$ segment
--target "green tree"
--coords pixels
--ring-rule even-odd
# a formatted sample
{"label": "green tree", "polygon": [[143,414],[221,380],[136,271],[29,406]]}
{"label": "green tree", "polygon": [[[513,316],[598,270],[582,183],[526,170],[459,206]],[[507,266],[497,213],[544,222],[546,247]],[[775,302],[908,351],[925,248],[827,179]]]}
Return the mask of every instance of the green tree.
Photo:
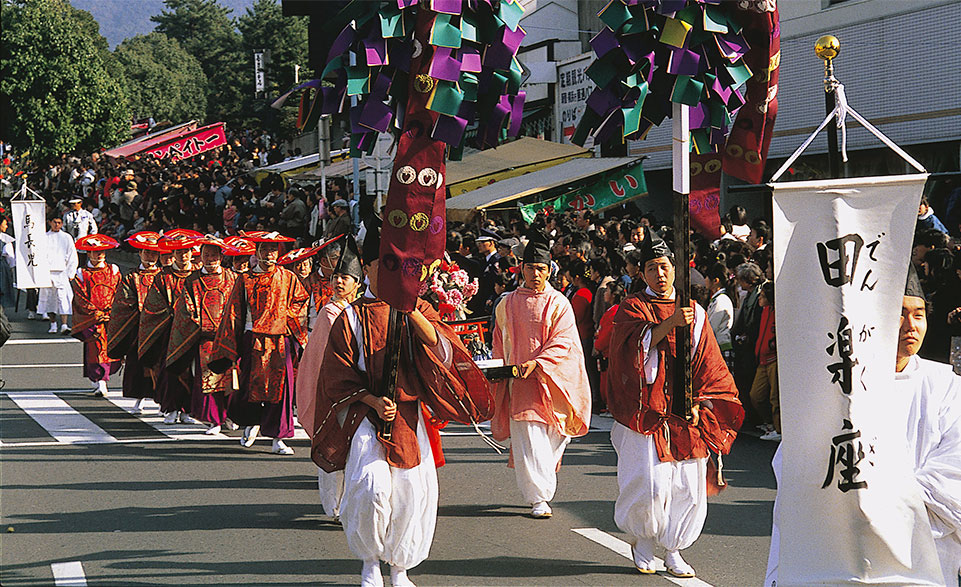
{"label": "green tree", "polygon": [[[241,51],[245,64],[243,74],[237,81],[244,87],[245,100],[250,104],[244,111],[251,113],[257,118],[257,123],[269,129],[276,135],[287,138],[295,131],[295,122],[298,104],[293,100],[279,112],[268,107],[268,102],[294,85],[295,81],[295,66],[300,66],[301,80],[309,79],[308,58],[308,17],[284,17],[280,3],[276,0],[258,0],[236,21],[242,38]],[[266,98],[254,99],[253,53],[261,49],[270,51],[270,60],[266,67]],[[243,122],[250,124],[255,121],[249,119]]]}
{"label": "green tree", "polygon": [[37,160],[73,151],[87,152],[116,144],[128,135],[130,119],[124,77],[116,75],[106,42],[89,13],[72,8],[65,0],[1,0],[2,35],[0,45],[0,111],[3,115],[0,136],[17,146],[29,150]]}
{"label": "green tree", "polygon": [[231,10],[221,5],[215,0],[164,0],[165,10],[150,19],[157,24],[156,31],[178,41],[185,51],[196,58],[208,79],[207,98],[207,117],[210,122],[222,120],[234,123],[241,118],[243,93],[238,81],[241,69],[240,44],[241,39],[230,16]]}
{"label": "green tree", "polygon": [[128,82],[128,86],[137,89],[130,95],[130,109],[136,117],[153,117],[156,121],[165,120],[178,122],[194,118],[204,119],[207,108],[207,78],[197,60],[183,49],[178,41],[156,31],[145,35],[139,35],[126,40],[116,48],[114,55]]}

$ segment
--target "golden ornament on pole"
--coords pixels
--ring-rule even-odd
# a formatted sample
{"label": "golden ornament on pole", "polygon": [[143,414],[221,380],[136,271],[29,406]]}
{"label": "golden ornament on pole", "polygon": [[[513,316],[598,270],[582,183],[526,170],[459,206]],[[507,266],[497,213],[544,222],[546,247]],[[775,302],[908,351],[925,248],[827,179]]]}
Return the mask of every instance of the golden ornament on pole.
{"label": "golden ornament on pole", "polygon": [[821,37],[816,41],[815,48],[815,52],[818,57],[823,60],[828,61],[832,60],[837,57],[840,51],[840,43],[838,39],[831,35],[826,35]]}

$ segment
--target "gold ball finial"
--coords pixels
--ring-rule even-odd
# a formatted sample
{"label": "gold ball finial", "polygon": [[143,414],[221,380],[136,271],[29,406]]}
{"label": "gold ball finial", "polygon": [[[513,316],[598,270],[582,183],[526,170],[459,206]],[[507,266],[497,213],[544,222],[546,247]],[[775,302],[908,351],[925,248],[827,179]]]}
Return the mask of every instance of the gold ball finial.
{"label": "gold ball finial", "polygon": [[835,59],[838,55],[840,51],[840,43],[838,39],[831,35],[826,35],[821,37],[816,41],[815,50],[816,55],[821,59],[827,61]]}

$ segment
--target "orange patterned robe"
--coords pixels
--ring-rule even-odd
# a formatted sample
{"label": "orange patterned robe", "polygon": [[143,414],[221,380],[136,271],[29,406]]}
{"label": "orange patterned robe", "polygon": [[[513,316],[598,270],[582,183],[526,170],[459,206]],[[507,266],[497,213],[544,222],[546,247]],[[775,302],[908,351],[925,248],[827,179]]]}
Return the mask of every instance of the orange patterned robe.
{"label": "orange patterned robe", "polygon": [[84,376],[93,381],[109,380],[109,376],[120,368],[120,361],[111,359],[107,352],[107,325],[110,320],[111,305],[121,277],[120,271],[116,265],[109,264],[98,268],[88,266],[79,270],[75,279],[71,281],[74,293],[73,306],[73,325],[70,335],[84,342]]}

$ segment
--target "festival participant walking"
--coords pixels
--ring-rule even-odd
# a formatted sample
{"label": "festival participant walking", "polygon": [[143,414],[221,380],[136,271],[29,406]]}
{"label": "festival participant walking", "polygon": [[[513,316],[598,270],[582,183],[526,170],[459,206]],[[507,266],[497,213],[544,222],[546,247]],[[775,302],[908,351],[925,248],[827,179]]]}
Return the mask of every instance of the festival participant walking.
{"label": "festival participant walking", "polygon": [[107,353],[107,325],[111,318],[110,309],[121,275],[118,266],[105,263],[106,251],[120,246],[115,239],[105,235],[92,234],[76,240],[76,249],[87,253],[87,265],[77,271],[76,277],[71,281],[73,292],[73,324],[70,335],[84,342],[84,376],[90,380],[98,397],[107,397],[107,382],[112,374],[120,369],[121,361],[110,358]]}
{"label": "festival participant walking", "polygon": [[[643,276],[646,288],[624,300],[614,320],[610,354],[608,409],[615,420],[610,437],[618,456],[618,494],[614,514],[616,525],[631,537],[634,565],[643,574],[655,573],[655,545],[666,548],[665,565],[669,573],[678,577],[693,577],[696,571],[681,558],[680,551],[691,546],[701,532],[707,513],[707,476],[709,452],[728,454],[744,415],[732,377],[725,364],[702,307],[676,307],[674,284],[674,257],[667,244],[651,231],[640,247]],[[674,372],[676,368],[675,329],[693,324],[691,335],[692,360],[693,417],[689,420],[672,412]]]}
{"label": "festival participant walking", "polygon": [[256,252],[256,248],[253,242],[246,238],[235,235],[226,237],[223,241],[230,247],[224,250],[225,255],[229,261],[229,268],[235,273],[239,275],[245,274],[249,271],[250,259]]}
{"label": "festival participant walking", "polygon": [[549,503],[554,497],[557,482],[556,473],[565,449],[571,438],[588,433],[591,411],[591,391],[585,367],[585,361],[573,310],[565,297],[548,283],[551,259],[548,246],[544,240],[532,238],[525,248],[522,265],[524,285],[506,296],[496,309],[492,356],[504,360],[505,364],[521,366],[520,378],[499,382],[494,387],[496,407],[491,429],[494,439],[501,440],[511,437],[511,459],[509,465],[514,467],[518,487],[525,501],[532,505],[531,516],[544,519],[553,515]]}
{"label": "festival participant walking", "polygon": [[50,326],[48,333],[57,334],[57,315],[60,315],[60,333],[69,333],[68,318],[72,313],[72,288],[69,280],[74,277],[78,269],[78,259],[73,237],[62,230],[62,218],[54,217],[49,220],[49,230],[46,234],[47,256],[51,282],[51,286],[39,289],[38,311],[41,316],[49,314]]}
{"label": "festival participant walking", "polygon": [[256,244],[257,265],[235,282],[214,341],[214,350],[208,366],[214,373],[224,373],[240,359],[240,392],[231,395],[228,405],[228,416],[237,424],[246,427],[240,443],[251,448],[260,432],[273,439],[272,453],[292,456],[293,452],[282,440],[294,436],[293,401],[294,367],[301,348],[306,343],[307,333],[306,326],[308,294],[295,275],[277,264],[280,243],[295,241],[291,238],[272,232],[248,237]]}
{"label": "festival participant walking", "polygon": [[214,350],[214,340],[229,296],[237,279],[242,279],[236,274],[222,267],[224,252],[230,248],[220,239],[208,235],[200,239],[202,268],[189,275],[184,281],[181,293],[175,303],[166,363],[168,373],[178,375],[186,371],[191,372],[192,385],[190,399],[190,415],[196,419],[210,424],[206,434],[218,434],[226,419],[227,395],[236,391],[237,380],[235,366],[221,373],[213,373],[208,366]]}
{"label": "festival participant walking", "polygon": [[[890,413],[903,415],[908,451],[913,460],[913,473],[918,485],[918,492],[925,505],[944,577],[944,585],[959,585],[961,570],[961,377],[954,373],[951,366],[917,357],[927,330],[927,304],[916,272],[910,265],[903,298],[895,368],[894,389],[897,404],[889,406]],[[765,586],[777,585],[780,549],[778,500],[775,500],[774,523]],[[772,463],[776,479],[780,485],[782,466],[780,446]],[[851,540],[877,539],[875,534],[867,532],[863,535],[851,535]]]}
{"label": "festival participant walking", "polygon": [[113,300],[110,312],[110,320],[107,325],[107,354],[111,359],[124,359],[123,388],[123,397],[137,399],[132,412],[141,414],[144,399],[152,399],[159,402],[154,381],[146,374],[138,353],[138,336],[140,317],[146,295],[160,269],[158,262],[162,250],[159,244],[160,235],[154,232],[144,231],[131,236],[125,241],[139,251],[140,265],[122,277]]}
{"label": "festival participant walking", "polygon": [[[316,399],[322,364],[331,328],[339,315],[356,299],[358,289],[363,279],[363,271],[356,243],[349,235],[345,240],[342,253],[330,279],[333,289],[333,297],[322,308],[309,338],[299,365],[295,387],[298,416],[301,425],[310,437],[314,437]],[[328,473],[318,467],[318,481],[321,500],[326,514],[339,521],[340,501],[343,492],[344,476],[342,471]]]}
{"label": "festival participant walking", "polygon": [[340,514],[350,550],[363,561],[362,586],[384,585],[379,564],[382,560],[390,564],[392,585],[396,587],[413,585],[406,572],[426,559],[432,542],[436,522],[438,491],[436,468],[442,461],[439,435],[423,405],[428,404],[435,417],[466,422],[489,419],[492,403],[488,384],[453,331],[443,323],[428,302],[419,299],[413,312],[394,315],[403,330],[393,398],[387,396],[387,333],[393,310],[377,296],[380,240],[376,228],[370,227],[363,244],[363,261],[369,284],[365,294],[342,312],[331,327],[319,381],[312,450],[313,461],[329,473],[343,469],[345,478]]}
{"label": "festival participant walking", "polygon": [[145,371],[153,380],[158,393],[161,412],[165,414],[164,424],[174,424],[178,422],[196,424],[200,423],[189,415],[192,380],[189,372],[169,373],[166,367],[167,349],[173,318],[174,306],[181,293],[184,281],[193,271],[193,247],[202,235],[194,231],[183,229],[173,229],[158,241],[161,247],[173,253],[173,263],[163,268],[155,278],[145,298],[141,314],[138,336],[138,352]]}

